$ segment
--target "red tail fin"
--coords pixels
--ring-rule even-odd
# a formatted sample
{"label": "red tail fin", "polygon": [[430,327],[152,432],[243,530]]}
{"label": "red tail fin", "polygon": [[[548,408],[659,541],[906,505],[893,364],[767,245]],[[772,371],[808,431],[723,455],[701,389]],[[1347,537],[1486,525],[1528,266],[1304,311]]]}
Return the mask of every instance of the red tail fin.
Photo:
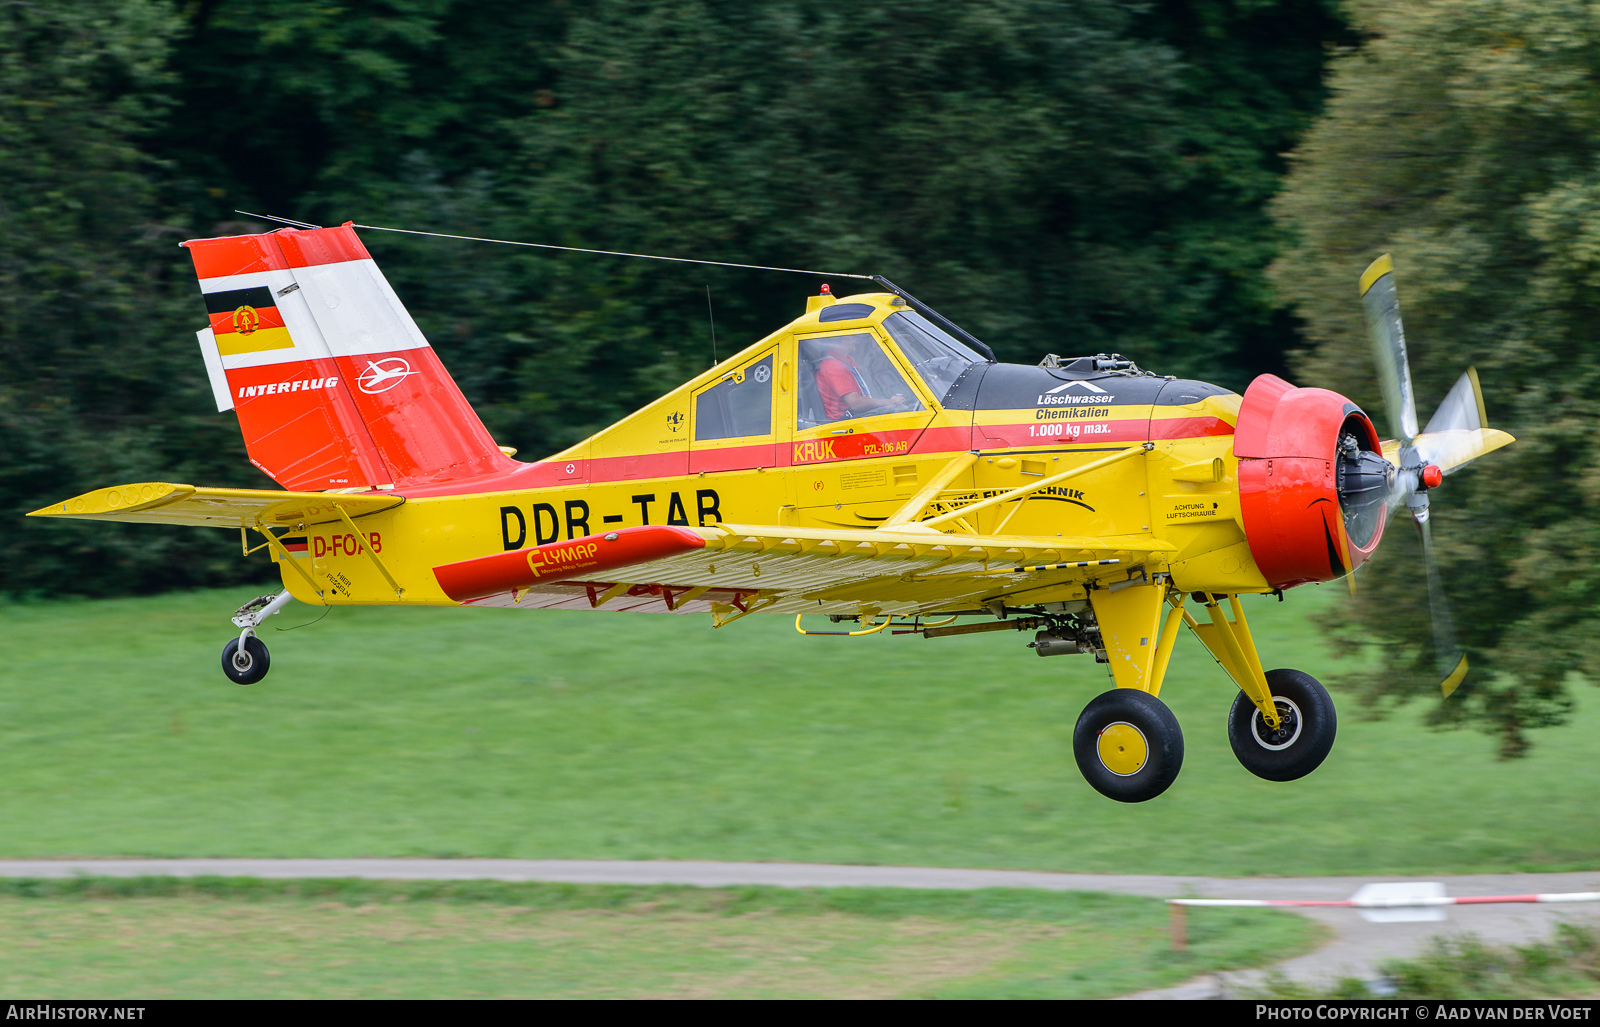
{"label": "red tail fin", "polygon": [[310,490],[440,482],[508,471],[518,465],[500,452],[348,223],[336,228],[187,241],[212,323],[199,337],[221,409],[236,408],[251,460],[288,490]]}

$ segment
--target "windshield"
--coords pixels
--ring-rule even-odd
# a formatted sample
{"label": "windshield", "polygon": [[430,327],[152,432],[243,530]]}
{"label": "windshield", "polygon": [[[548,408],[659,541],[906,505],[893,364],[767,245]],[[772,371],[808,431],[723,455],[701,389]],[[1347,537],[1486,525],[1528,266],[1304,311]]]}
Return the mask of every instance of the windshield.
{"label": "windshield", "polygon": [[972,364],[986,362],[984,358],[916,312],[907,310],[893,313],[883,323],[902,352],[935,395],[942,399],[962,373]]}

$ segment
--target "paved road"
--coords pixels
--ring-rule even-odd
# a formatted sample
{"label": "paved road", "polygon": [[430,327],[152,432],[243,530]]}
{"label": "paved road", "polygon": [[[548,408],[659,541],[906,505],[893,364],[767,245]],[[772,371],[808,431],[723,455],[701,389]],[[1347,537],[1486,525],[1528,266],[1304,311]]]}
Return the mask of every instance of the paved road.
{"label": "paved road", "polygon": [[[237,876],[271,878],[358,878],[411,880],[483,880],[712,886],[851,887],[856,886],[967,889],[997,887],[1096,891],[1159,897],[1344,899],[1365,883],[1401,880],[1393,877],[1265,878],[1234,879],[1184,876],[1075,874],[1023,871],[775,863],[458,859],[278,859],[64,860],[0,861],[0,877],[143,876]],[[1315,952],[1286,962],[1277,967],[1290,979],[1316,984],[1349,975],[1372,980],[1382,959],[1415,954],[1437,935],[1473,932],[1495,943],[1522,943],[1547,936],[1562,919],[1600,926],[1600,904],[1577,905],[1514,905],[1450,907],[1445,922],[1371,924],[1349,909],[1311,909],[1299,911],[1331,927],[1335,938]],[[1435,876],[1452,896],[1552,892],[1600,891],[1600,872]],[[1221,991],[1248,988],[1262,979],[1259,970],[1198,981],[1150,997],[1209,997]]]}

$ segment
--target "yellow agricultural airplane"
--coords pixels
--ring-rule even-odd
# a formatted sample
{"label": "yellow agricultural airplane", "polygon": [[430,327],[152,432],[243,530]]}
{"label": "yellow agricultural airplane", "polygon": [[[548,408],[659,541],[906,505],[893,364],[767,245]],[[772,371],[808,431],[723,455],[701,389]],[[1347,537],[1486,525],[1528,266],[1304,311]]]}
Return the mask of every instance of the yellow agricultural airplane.
{"label": "yellow agricultural airplane", "polygon": [[[1166,790],[1182,766],[1183,734],[1159,694],[1180,626],[1189,626],[1238,685],[1228,727],[1236,757],[1258,777],[1288,781],[1314,771],[1333,745],[1337,717],[1326,690],[1302,671],[1263,670],[1238,597],[1347,576],[1377,548],[1389,509],[1405,502],[1425,534],[1428,492],[1444,474],[1512,440],[1486,427],[1475,375],[1464,375],[1424,433],[1418,431],[1390,265],[1384,256],[1361,279],[1396,441],[1384,444],[1366,414],[1341,395],[1263,375],[1241,396],[1202,382],[1156,376],[1113,353],[1024,366],[998,363],[981,342],[883,278],[880,291],[837,299],[823,286],[799,318],[587,440],[535,463],[519,462],[493,441],[349,225],[188,242],[211,323],[197,334],[219,410],[235,410],[252,462],[288,491],[221,489],[153,481],[102,489],[36,510],[33,515],[229,528],[261,536],[286,589],[241,608],[221,662],[231,680],[249,685],[266,675],[270,657],[254,630],[292,598],[313,605],[449,605],[707,614],[718,628],[757,612],[793,616],[804,634],[866,635],[892,627],[934,638],[979,631],[1027,631],[1036,655],[1093,654],[1117,686],[1089,702],[1074,731],[1075,758],[1091,785],[1114,800],[1142,802]],[[1448,695],[1466,671],[1435,587],[1437,643]],[[807,631],[804,616],[828,616],[839,630]]]}

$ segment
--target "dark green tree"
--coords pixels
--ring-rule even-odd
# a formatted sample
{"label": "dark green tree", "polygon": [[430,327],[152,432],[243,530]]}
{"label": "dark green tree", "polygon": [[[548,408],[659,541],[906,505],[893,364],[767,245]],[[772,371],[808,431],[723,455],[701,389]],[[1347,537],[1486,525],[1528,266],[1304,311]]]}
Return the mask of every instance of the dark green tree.
{"label": "dark green tree", "polygon": [[235,580],[261,572],[237,560],[237,539],[215,532],[142,532],[127,526],[20,520],[22,514],[44,503],[117,482],[168,479],[259,485],[264,480],[248,465],[235,427],[215,413],[194,340],[193,281],[183,275],[182,230],[162,218],[157,186],[161,170],[138,145],[164,114],[172,79],[166,63],[169,42],[182,26],[168,5],[150,0],[84,0],[70,5],[10,4],[0,7],[0,281],[0,501],[8,526],[0,535],[0,589],[7,591],[114,593]]}
{"label": "dark green tree", "polygon": [[[1491,424],[1515,433],[1519,442],[1447,480],[1432,504],[1433,527],[1458,630],[1474,668],[1460,691],[1429,714],[1435,724],[1473,724],[1496,735],[1506,758],[1526,752],[1529,729],[1560,723],[1571,709],[1570,675],[1600,679],[1600,647],[1594,643],[1600,588],[1596,505],[1600,500],[1600,428],[1592,398],[1600,379],[1600,31],[1588,6],[1555,0],[1489,0],[1472,4],[1420,0],[1406,5],[1356,4],[1356,20],[1368,40],[1335,61],[1329,108],[1301,145],[1277,211],[1302,242],[1279,262],[1275,277],[1284,295],[1296,301],[1314,347],[1297,362],[1302,382],[1345,391],[1385,423],[1356,295],[1356,278],[1372,258],[1392,251],[1422,419],[1470,363],[1479,368]],[[1403,515],[1376,560],[1361,572],[1358,598],[1329,623],[1337,639],[1378,650],[1377,666],[1353,680],[1374,709],[1437,693],[1422,576],[1412,530]]]}
{"label": "dark green tree", "polygon": [[1288,155],[1321,107],[1326,91],[1323,73],[1329,49],[1357,42],[1340,13],[1338,0],[1160,0],[1136,23],[1140,33],[1175,48],[1182,62],[1177,106],[1186,181],[1160,212],[1169,263],[1182,285],[1174,293],[1191,341],[1208,355],[1210,378],[1242,389],[1256,373],[1286,373],[1288,352],[1301,344],[1298,323],[1262,271],[1278,253],[1284,234],[1269,215],[1267,204],[1281,186]]}
{"label": "dark green tree", "polygon": [[151,146],[175,161],[196,203],[196,225],[230,218],[233,207],[299,218],[336,211],[376,183],[396,180],[402,157],[417,151],[426,153],[451,175],[503,166],[507,156],[502,122],[529,110],[553,83],[549,61],[568,17],[568,3],[518,0],[204,0],[177,5],[185,22],[173,54],[176,110]]}

